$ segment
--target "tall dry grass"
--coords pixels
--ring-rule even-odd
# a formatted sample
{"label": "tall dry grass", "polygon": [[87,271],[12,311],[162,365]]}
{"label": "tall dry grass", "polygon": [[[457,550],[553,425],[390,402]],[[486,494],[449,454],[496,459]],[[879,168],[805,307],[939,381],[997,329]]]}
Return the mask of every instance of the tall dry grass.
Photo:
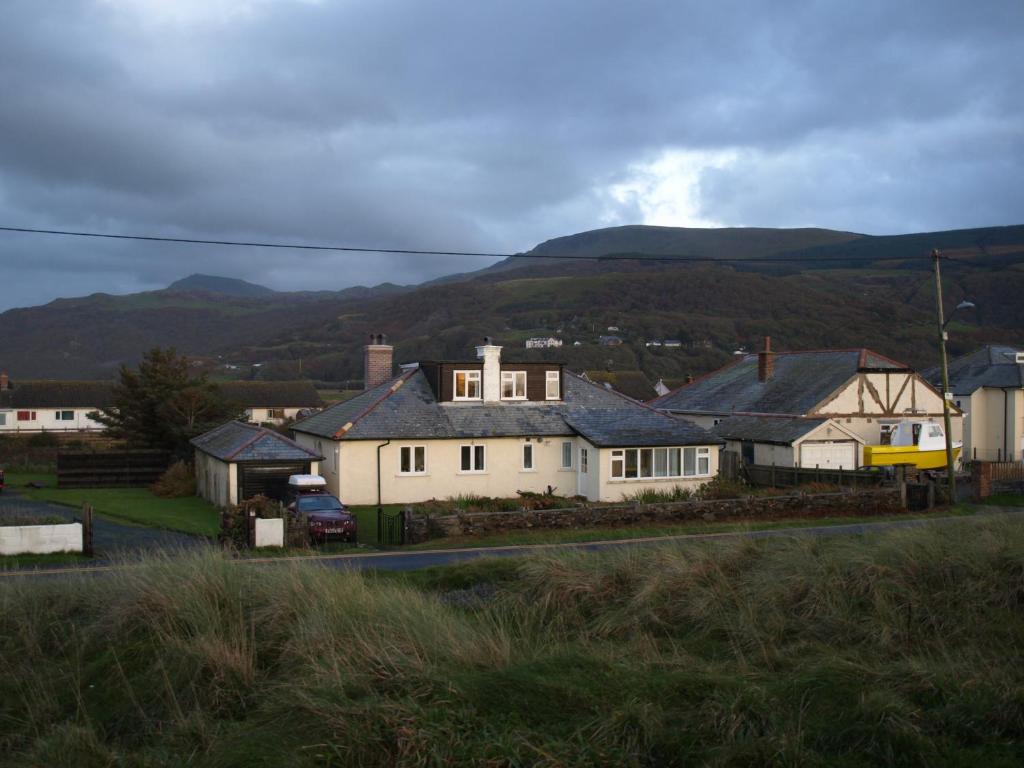
{"label": "tall dry grass", "polygon": [[[1020,664],[1024,638],[1024,530],[1010,520],[851,539],[796,539],[631,549],[611,555],[550,555],[523,560],[510,580],[509,564],[472,566],[473,579],[487,579],[491,570],[502,586],[494,599],[469,610],[450,606],[431,588],[446,581],[365,576],[303,564],[242,565],[210,552],[158,558],[111,576],[0,584],[0,753],[8,765],[157,766],[472,765],[1013,765],[1024,756],[1024,675]],[[465,572],[447,581],[463,586]]]}

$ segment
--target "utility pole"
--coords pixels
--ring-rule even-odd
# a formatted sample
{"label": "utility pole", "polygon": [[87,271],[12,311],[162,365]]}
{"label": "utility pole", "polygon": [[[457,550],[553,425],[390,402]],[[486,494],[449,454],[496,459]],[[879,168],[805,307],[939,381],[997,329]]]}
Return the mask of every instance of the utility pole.
{"label": "utility pole", "polygon": [[947,476],[950,504],[956,504],[956,485],[955,470],[953,460],[953,448],[951,430],[950,402],[945,324],[944,320],[940,265],[940,253],[937,249],[933,249],[932,254],[936,287],[937,313],[938,321],[937,325],[941,358],[943,410],[947,467]]}

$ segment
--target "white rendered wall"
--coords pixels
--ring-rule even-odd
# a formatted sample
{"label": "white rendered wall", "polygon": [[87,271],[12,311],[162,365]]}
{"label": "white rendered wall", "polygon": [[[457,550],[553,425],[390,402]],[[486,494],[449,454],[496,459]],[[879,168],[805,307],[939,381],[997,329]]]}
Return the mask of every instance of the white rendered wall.
{"label": "white rendered wall", "polygon": [[0,526],[0,555],[37,554],[44,554],[66,552],[81,552],[83,548],[83,535],[81,522],[67,524],[24,526]]}

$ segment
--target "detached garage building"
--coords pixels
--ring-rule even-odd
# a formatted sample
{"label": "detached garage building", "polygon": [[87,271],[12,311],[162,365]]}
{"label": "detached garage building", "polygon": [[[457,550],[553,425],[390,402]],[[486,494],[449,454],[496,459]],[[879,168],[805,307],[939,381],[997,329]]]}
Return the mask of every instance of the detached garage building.
{"label": "detached garage building", "polygon": [[783,416],[744,416],[738,415],[724,419],[711,431],[726,441],[726,449],[740,454],[745,464],[771,465],[789,467],[854,470],[858,468],[863,440],[833,419]]}
{"label": "detached garage building", "polygon": [[318,474],[319,464],[323,457],[274,431],[243,422],[231,421],[190,441],[195,449],[195,463],[197,494],[219,507],[226,507],[257,495],[281,499],[290,474]]}

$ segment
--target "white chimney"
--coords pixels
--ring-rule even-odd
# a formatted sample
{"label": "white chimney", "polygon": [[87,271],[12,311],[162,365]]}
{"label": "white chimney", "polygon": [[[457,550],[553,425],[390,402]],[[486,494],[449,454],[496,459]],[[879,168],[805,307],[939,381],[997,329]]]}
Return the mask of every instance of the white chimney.
{"label": "white chimney", "polygon": [[501,346],[492,345],[490,337],[485,337],[483,345],[476,347],[477,357],[483,360],[482,385],[483,401],[487,403],[500,402],[501,386],[500,376]]}

